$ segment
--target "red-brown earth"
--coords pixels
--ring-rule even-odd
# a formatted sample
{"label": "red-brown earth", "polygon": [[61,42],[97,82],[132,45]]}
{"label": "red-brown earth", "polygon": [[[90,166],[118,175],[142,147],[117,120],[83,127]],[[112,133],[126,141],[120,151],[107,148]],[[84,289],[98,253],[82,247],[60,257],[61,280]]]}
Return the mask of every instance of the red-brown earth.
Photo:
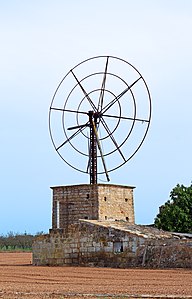
{"label": "red-brown earth", "polygon": [[159,270],[139,269],[122,269],[100,268],[76,267],[56,267],[32,266],[32,253],[14,253],[0,252],[0,298],[12,299],[16,299],[32,298],[36,299],[49,298],[114,298],[164,298],[192,298],[192,270],[180,269]]}

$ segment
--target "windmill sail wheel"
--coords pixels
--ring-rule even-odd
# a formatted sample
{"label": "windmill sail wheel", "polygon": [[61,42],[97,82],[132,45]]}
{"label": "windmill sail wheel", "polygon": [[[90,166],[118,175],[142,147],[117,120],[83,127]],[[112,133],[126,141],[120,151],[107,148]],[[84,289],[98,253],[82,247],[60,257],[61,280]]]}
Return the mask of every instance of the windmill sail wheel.
{"label": "windmill sail wheel", "polygon": [[104,174],[108,181],[110,172],[120,167],[132,158],[142,145],[148,131],[151,117],[151,99],[148,87],[144,79],[138,70],[132,65],[126,61],[117,57],[109,56],[96,56],[88,59],[78,64],[68,72],[59,84],[55,92],[50,106],[49,117],[49,128],[52,141],[56,151],[65,162],[73,168],[81,172],[90,174],[90,183],[94,184],[97,183],[97,176]]}

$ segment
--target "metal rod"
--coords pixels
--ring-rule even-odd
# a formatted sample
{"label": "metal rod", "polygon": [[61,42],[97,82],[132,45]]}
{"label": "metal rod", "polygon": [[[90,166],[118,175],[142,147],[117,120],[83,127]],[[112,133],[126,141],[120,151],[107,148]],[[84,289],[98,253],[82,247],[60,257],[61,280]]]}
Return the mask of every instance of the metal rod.
{"label": "metal rod", "polygon": [[[82,127],[84,128],[79,128],[79,130],[78,130],[67,139],[59,146],[56,148],[56,152],[57,151],[68,142],[77,135],[83,130],[84,130],[86,126]],[[88,125],[88,122],[87,123]]]}
{"label": "metal rod", "polygon": [[142,77],[140,77],[136,80],[129,86],[124,90],[109,103],[102,109],[101,113],[104,113],[113,105],[126,93],[139,81]]}
{"label": "metal rod", "polygon": [[76,113],[89,115],[88,114],[87,112],[72,110],[59,108],[53,107],[51,107],[50,110],[53,110],[67,112],[71,112]]}
{"label": "metal rod", "polygon": [[74,73],[72,69],[71,72],[79,85],[84,94],[91,106],[96,113],[97,109],[96,107],[87,93],[78,79]]}
{"label": "metal rod", "polygon": [[108,64],[109,57],[107,55],[107,58],[105,68],[103,79],[102,83],[101,90],[99,98],[98,107],[98,111],[101,111],[103,106],[103,102],[105,89],[106,79]]}
{"label": "metal rod", "polygon": [[97,148],[96,137],[93,126],[93,119],[92,121],[94,111],[89,111],[89,115],[90,129],[90,184],[97,184]]}
{"label": "metal rod", "polygon": [[112,133],[106,123],[103,118],[100,118],[101,122],[102,122],[103,126],[107,132],[112,141],[120,154],[122,157],[125,162],[126,160],[121,150],[120,149],[120,148],[117,143]]}
{"label": "metal rod", "polygon": [[129,117],[118,116],[110,115],[102,114],[103,117],[109,117],[114,118],[127,120],[131,120],[144,122],[148,122],[151,120],[142,119],[138,118],[134,118],[133,116],[133,118]]}
{"label": "metal rod", "polygon": [[102,151],[102,150],[99,139],[96,127],[95,124],[97,122],[92,120],[92,122],[94,133],[96,137],[97,144],[100,152],[102,161],[106,176],[108,182],[109,181],[110,181],[107,169],[104,158]]}

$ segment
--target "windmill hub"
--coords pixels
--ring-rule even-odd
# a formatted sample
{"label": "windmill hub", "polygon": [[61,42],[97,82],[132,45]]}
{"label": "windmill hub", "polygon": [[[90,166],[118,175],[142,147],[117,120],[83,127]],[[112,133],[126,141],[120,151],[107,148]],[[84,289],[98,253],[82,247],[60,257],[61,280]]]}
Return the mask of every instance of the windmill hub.
{"label": "windmill hub", "polygon": [[91,110],[91,111],[88,112],[88,115],[94,119],[97,119],[101,117],[102,116],[101,112],[95,112]]}

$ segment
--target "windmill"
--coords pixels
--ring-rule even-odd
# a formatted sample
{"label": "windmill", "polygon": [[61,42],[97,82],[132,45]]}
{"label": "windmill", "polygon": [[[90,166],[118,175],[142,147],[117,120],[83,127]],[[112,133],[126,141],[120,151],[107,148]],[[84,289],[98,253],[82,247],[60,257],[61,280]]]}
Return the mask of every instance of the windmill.
{"label": "windmill", "polygon": [[[56,151],[63,160],[71,167],[81,172],[89,174],[90,180],[90,184],[97,184],[99,175],[105,175],[106,181],[110,181],[109,173],[119,168],[131,159],[139,149],[143,143],[149,128],[151,117],[151,99],[148,87],[143,77],[137,69],[131,64],[120,58],[112,56],[96,56],[83,61],[78,64],[69,71],[61,81],[56,90],[52,99],[49,111],[49,129],[52,142]],[[94,72],[90,72],[93,68]]]}

